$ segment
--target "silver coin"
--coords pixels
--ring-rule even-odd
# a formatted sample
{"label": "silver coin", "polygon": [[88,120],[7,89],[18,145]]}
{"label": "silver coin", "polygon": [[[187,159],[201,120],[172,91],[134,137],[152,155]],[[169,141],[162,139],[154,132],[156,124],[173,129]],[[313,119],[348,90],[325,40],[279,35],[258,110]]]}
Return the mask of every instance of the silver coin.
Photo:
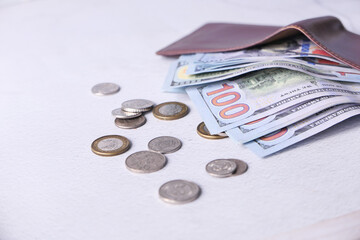
{"label": "silver coin", "polygon": [[166,183],[161,186],[159,190],[159,195],[162,200],[168,203],[177,204],[182,204],[191,202],[195,200],[200,196],[200,191],[201,193],[200,187],[196,184],[192,182],[184,180],[174,180]]}
{"label": "silver coin", "polygon": [[115,121],[115,125],[120,128],[127,129],[132,129],[137,128],[145,124],[146,122],[146,118],[142,115],[139,117],[128,119],[124,119],[116,118]]}
{"label": "silver coin", "polygon": [[240,175],[244,173],[248,170],[248,164],[245,162],[241,160],[235,159],[228,159],[228,160],[235,162],[237,166],[236,170],[233,172],[232,176],[236,176]]}
{"label": "silver coin", "polygon": [[129,100],[122,103],[122,108],[124,111],[131,112],[143,112],[150,111],[152,108],[154,104],[153,102],[148,100],[142,99],[132,99],[134,100]]}
{"label": "silver coin", "polygon": [[124,119],[128,119],[135,118],[141,116],[142,113],[140,112],[136,113],[132,112],[128,112],[124,111],[120,108],[119,108],[112,110],[112,115],[116,117],[117,118]]}
{"label": "silver coin", "polygon": [[162,154],[150,151],[139,151],[128,156],[125,162],[127,168],[131,171],[138,173],[149,173],[158,171],[163,168],[166,164],[166,157]]}
{"label": "silver coin", "polygon": [[164,154],[169,153],[175,152],[181,148],[182,144],[180,140],[174,137],[168,136],[161,136],[151,140],[148,144],[148,146],[149,150],[150,150]]}
{"label": "silver coin", "polygon": [[113,94],[119,92],[120,88],[117,84],[113,83],[99,83],[101,84],[96,84],[92,89],[92,93],[96,95],[108,95]]}
{"label": "silver coin", "polygon": [[209,162],[206,166],[206,171],[211,175],[215,177],[227,177],[231,176],[234,172],[236,170],[237,166],[235,162],[227,159],[219,159]]}

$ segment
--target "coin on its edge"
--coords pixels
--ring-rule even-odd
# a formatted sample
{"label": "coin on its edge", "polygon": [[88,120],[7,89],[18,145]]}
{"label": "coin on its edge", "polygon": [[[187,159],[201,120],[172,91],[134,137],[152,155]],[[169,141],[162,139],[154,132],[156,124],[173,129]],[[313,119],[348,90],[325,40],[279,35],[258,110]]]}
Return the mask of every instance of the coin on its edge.
{"label": "coin on its edge", "polygon": [[241,160],[235,159],[227,159],[236,163],[237,167],[235,171],[232,175],[232,176],[236,176],[240,175],[244,173],[248,170],[248,164],[245,162]]}
{"label": "coin on its edge", "polygon": [[163,154],[172,153],[180,149],[182,145],[181,141],[178,139],[174,137],[168,136],[161,136],[151,140],[148,144],[148,148],[153,151],[158,152]]}
{"label": "coin on its edge", "polygon": [[93,94],[101,96],[106,95],[114,94],[118,92],[119,92],[120,88],[117,84],[113,83],[100,83],[93,86],[92,91]]}
{"label": "coin on its edge", "polygon": [[218,177],[230,177],[235,172],[237,168],[237,164],[233,161],[228,159],[217,159],[210,162],[206,165],[206,170],[211,176]]}
{"label": "coin on its edge", "polygon": [[154,107],[153,111],[153,115],[157,118],[163,120],[174,120],[179,119],[187,115],[189,111],[189,109],[185,104],[178,102],[166,102],[158,105]]}
{"label": "coin on its edge", "polygon": [[204,138],[209,139],[221,139],[229,137],[225,134],[227,133],[212,134],[211,135],[207,128],[204,122],[201,122],[197,127],[197,131],[198,135],[199,135]]}
{"label": "coin on its edge", "polygon": [[122,103],[122,109],[127,112],[146,112],[151,110],[154,104],[152,101],[144,99],[131,99],[133,100],[129,100]]}
{"label": "coin on its edge", "polygon": [[112,115],[117,118],[123,119],[127,119],[134,118],[141,116],[143,114],[140,112],[136,113],[132,112],[128,112],[124,111],[120,108],[119,108],[112,110]]}
{"label": "coin on its edge", "polygon": [[124,119],[116,118],[115,121],[115,125],[120,128],[127,129],[132,129],[137,128],[145,124],[146,122],[146,118],[142,115],[139,117],[128,119]]}
{"label": "coin on its edge", "polygon": [[127,151],[130,147],[130,141],[125,137],[118,135],[106,135],[94,140],[91,146],[91,150],[96,154],[102,156],[113,156],[121,154]]}
{"label": "coin on its edge", "polygon": [[140,151],[132,154],[126,158],[125,164],[128,169],[133,172],[138,173],[150,173],[155,172],[160,170],[165,166],[167,161],[165,156],[163,154],[155,152],[149,151]]}
{"label": "coin on its edge", "polygon": [[159,197],[165,202],[173,204],[183,204],[191,202],[195,200],[200,196],[201,190],[199,186],[196,183],[184,180],[172,180],[162,185],[159,190]]}

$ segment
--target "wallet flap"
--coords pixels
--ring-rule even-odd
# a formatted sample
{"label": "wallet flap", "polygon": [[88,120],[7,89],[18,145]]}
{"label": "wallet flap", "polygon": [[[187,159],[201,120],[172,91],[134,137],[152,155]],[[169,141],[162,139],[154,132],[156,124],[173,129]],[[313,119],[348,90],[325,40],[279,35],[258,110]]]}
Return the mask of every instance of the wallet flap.
{"label": "wallet flap", "polygon": [[360,70],[360,35],[355,34],[346,30],[340,20],[335,17],[329,16],[321,17],[304,20],[294,23],[284,27],[275,26],[253,25],[222,23],[210,23],[206,24],[190,34],[168,46],[158,51],[157,54],[165,56],[174,56],[184,54],[207,52],[222,52],[239,50],[261,44],[268,43],[272,41],[293,36],[299,34],[303,34],[329,54],[335,58],[359,70]]}

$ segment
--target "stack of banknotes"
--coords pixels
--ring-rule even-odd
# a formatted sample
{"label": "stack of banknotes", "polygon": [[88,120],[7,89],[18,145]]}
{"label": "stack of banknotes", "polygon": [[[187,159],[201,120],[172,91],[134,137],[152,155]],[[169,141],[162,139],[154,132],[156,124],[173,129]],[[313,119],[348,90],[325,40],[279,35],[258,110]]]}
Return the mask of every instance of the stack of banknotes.
{"label": "stack of banknotes", "polygon": [[229,137],[238,142],[242,142],[258,155],[263,157],[272,154],[326,129],[344,120],[360,113],[360,71],[353,68],[337,60],[306,38],[299,37],[288,39],[262,46],[238,51],[218,53],[201,53],[181,56],[171,67],[168,75],[164,84],[164,90],[169,91],[185,90],[195,105],[211,134],[226,132]]}

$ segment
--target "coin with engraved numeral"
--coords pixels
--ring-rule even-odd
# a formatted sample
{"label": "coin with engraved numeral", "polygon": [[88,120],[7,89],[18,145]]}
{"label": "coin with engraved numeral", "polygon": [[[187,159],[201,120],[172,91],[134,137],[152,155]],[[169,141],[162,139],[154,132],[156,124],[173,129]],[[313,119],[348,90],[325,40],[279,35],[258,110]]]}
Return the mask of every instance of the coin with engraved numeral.
{"label": "coin with engraved numeral", "polygon": [[180,140],[174,137],[168,136],[161,136],[151,140],[148,144],[148,146],[149,150],[150,150],[164,154],[175,152],[181,148],[182,144]]}
{"label": "coin with engraved numeral", "polygon": [[119,108],[112,110],[112,115],[117,118],[124,119],[129,119],[138,117],[142,115],[142,113],[140,112],[136,113],[132,112],[128,112],[124,111],[120,108]]}
{"label": "coin with engraved numeral", "polygon": [[237,166],[235,171],[233,172],[232,176],[236,176],[240,175],[244,173],[248,170],[248,164],[245,162],[241,160],[235,159],[226,159],[234,162],[235,162]]}
{"label": "coin with engraved numeral", "polygon": [[195,183],[189,181],[183,180],[172,180],[162,185],[159,190],[159,197],[164,201],[168,203],[177,204],[182,204],[191,202],[195,200],[200,196],[200,191],[201,193],[200,187]]}
{"label": "coin with engraved numeral", "polygon": [[153,115],[157,118],[163,120],[173,120],[181,118],[187,115],[188,111],[189,111],[188,107],[184,104],[179,102],[165,102],[154,107],[153,111]]}
{"label": "coin with engraved numeral", "polygon": [[129,100],[122,103],[122,108],[124,111],[131,112],[146,112],[151,110],[154,104],[153,102],[145,99],[131,99],[133,100]]}
{"label": "coin with engraved numeral", "polygon": [[92,151],[96,154],[102,156],[113,156],[121,154],[127,151],[130,147],[130,141],[125,137],[118,135],[108,135],[99,138],[94,141],[91,146]]}
{"label": "coin with engraved numeral", "polygon": [[145,124],[146,123],[146,119],[144,116],[140,116],[140,117],[128,119],[124,119],[116,118],[115,121],[115,125],[120,128],[127,129],[132,129],[137,128]]}
{"label": "coin with engraved numeral", "polygon": [[114,94],[118,92],[119,92],[120,88],[117,84],[113,83],[100,83],[93,86],[92,91],[93,94],[101,96],[103,95],[107,95]]}
{"label": "coin with engraved numeral", "polygon": [[233,161],[226,159],[217,159],[210,162],[206,165],[206,171],[211,175],[215,177],[228,177],[232,175],[235,171],[237,167],[236,163]]}
{"label": "coin with engraved numeral", "polygon": [[209,131],[206,126],[204,122],[201,122],[197,127],[197,131],[198,135],[199,135],[204,138],[209,139],[221,139],[226,138],[228,137],[226,133],[212,134]]}
{"label": "coin with engraved numeral", "polygon": [[127,157],[125,162],[126,166],[130,171],[138,173],[150,173],[158,171],[163,168],[166,164],[166,157],[162,154],[150,151],[140,151],[134,153]]}

